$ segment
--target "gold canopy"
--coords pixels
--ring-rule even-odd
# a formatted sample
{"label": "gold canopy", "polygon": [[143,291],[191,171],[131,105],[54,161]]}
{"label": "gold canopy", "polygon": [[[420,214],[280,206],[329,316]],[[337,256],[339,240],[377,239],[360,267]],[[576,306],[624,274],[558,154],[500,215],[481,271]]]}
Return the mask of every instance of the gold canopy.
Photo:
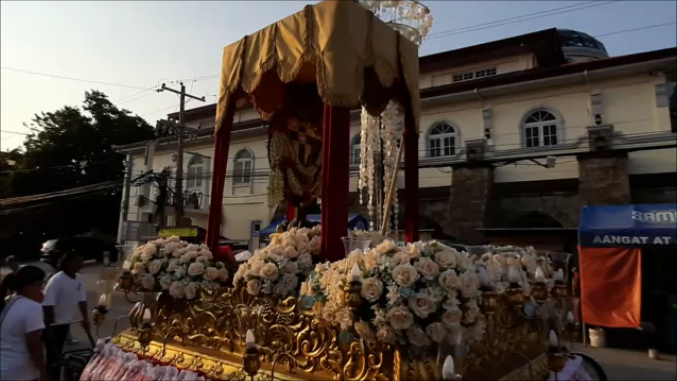
{"label": "gold canopy", "polygon": [[326,0],[314,5],[307,5],[303,10],[281,20],[224,48],[222,61],[221,78],[215,126],[218,132],[230,108],[244,100],[252,102],[264,119],[268,119],[282,102],[284,84],[292,82],[316,83],[318,92],[324,103],[332,106],[354,108],[364,104],[370,113],[378,116],[391,98],[397,100],[404,108],[408,115],[410,123],[414,122],[417,132],[419,123],[418,52],[417,46],[356,2],[347,0]]}

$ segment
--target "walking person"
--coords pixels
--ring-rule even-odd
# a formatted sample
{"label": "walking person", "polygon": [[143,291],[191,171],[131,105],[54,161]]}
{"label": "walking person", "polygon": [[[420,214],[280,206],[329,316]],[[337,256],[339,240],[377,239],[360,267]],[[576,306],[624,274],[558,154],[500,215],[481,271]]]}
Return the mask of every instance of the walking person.
{"label": "walking person", "polygon": [[77,310],[80,309],[81,323],[93,348],[94,343],[89,322],[85,288],[81,276],[77,273],[81,270],[83,263],[82,257],[74,252],[69,252],[62,257],[59,263],[59,271],[50,278],[45,288],[45,297],[43,303],[45,321],[47,328],[45,340],[47,355],[47,363],[50,368],[49,373],[50,380],[59,381],[61,373],[61,367],[55,366],[61,359],[64,346],[69,332],[70,324],[79,321]]}
{"label": "walking person", "polygon": [[[43,381],[47,379],[45,361],[41,337],[44,326],[43,311],[40,304],[43,299],[42,288],[46,273],[41,269],[34,266],[23,266],[11,277],[5,278],[0,285],[0,380],[35,381],[39,380]],[[16,291],[15,295],[7,297],[10,290]]]}
{"label": "walking person", "polygon": [[[16,272],[18,271],[21,266],[19,265],[18,261],[15,256],[9,255],[5,260],[7,266],[10,270],[10,272],[3,277],[3,280],[7,278],[13,278],[16,276]],[[10,280],[8,284],[12,284],[12,280]],[[8,290],[8,292],[10,292],[15,290]]]}
{"label": "walking person", "polygon": [[15,256],[11,255],[5,259],[6,264],[11,271],[11,273],[16,273],[19,269],[21,266]]}

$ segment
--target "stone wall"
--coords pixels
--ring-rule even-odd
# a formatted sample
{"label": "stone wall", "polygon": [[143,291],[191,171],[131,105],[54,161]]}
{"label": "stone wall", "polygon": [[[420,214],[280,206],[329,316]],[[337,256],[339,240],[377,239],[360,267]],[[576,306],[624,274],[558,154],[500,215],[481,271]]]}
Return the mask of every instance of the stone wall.
{"label": "stone wall", "polygon": [[[673,183],[674,173],[629,177],[628,172],[628,156],[624,153],[598,153],[578,156],[580,177],[569,179],[493,184],[493,168],[489,166],[467,165],[456,167],[451,175],[453,185],[449,187],[423,188],[419,189],[419,214],[422,219],[432,220],[447,235],[465,243],[474,244],[485,242],[485,234],[477,229],[488,228],[509,228],[522,216],[529,213],[540,213],[556,219],[564,228],[578,228],[581,205],[643,204],[650,203],[677,203],[677,189]],[[358,206],[356,194],[351,194],[351,212],[360,212],[366,214],[366,208]],[[400,203],[405,195],[400,188],[399,195]],[[405,217],[401,212],[400,221]],[[401,204],[400,211],[405,210]]]}
{"label": "stone wall", "polygon": [[456,167],[452,174],[452,184],[449,201],[449,211],[450,217],[448,225],[443,229],[446,233],[467,244],[479,244],[484,243],[484,234],[476,229],[484,228],[491,199],[494,182],[493,175],[493,166],[470,166]]}
{"label": "stone wall", "polygon": [[628,172],[628,157],[627,153],[610,153],[606,154],[587,155],[578,157],[579,169],[579,192],[581,199],[582,205],[604,205],[629,204],[631,200],[631,196]]}
{"label": "stone wall", "polygon": [[563,194],[517,195],[509,197],[497,197],[492,201],[490,217],[487,222],[488,227],[500,228],[509,227],[520,217],[528,213],[538,212],[549,216],[561,223],[564,228],[576,228],[578,224],[580,211],[581,199],[578,194],[562,193]]}

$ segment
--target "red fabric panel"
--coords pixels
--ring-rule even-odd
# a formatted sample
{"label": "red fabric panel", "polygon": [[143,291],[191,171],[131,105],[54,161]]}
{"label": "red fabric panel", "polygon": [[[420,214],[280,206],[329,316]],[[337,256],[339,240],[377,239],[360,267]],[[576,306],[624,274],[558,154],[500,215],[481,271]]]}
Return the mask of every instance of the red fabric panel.
{"label": "red fabric panel", "polygon": [[225,116],[223,124],[215,136],[215,145],[213,159],[214,165],[211,185],[209,215],[207,227],[207,232],[206,243],[209,247],[212,253],[218,253],[223,209],[223,198],[229,150],[230,137],[233,120],[234,105],[228,106],[229,114]]}
{"label": "red fabric panel", "polygon": [[349,161],[349,150],[345,147],[349,147],[350,113],[349,108],[333,107],[325,104],[323,123],[322,156],[322,176],[321,233],[321,248],[324,259],[335,261],[344,258],[345,251],[340,238],[346,236],[348,227]]}
{"label": "red fabric panel", "polygon": [[294,206],[289,202],[287,202],[286,207],[286,219],[287,221],[291,221],[295,218],[296,212],[296,210]]}
{"label": "red fabric panel", "polygon": [[405,122],[404,140],[405,148],[404,155],[405,188],[404,213],[404,242],[416,242],[419,238],[418,224],[419,220],[419,207],[418,200],[419,174],[418,163],[419,159],[418,144],[418,137],[415,124],[411,121]]}
{"label": "red fabric panel", "polygon": [[632,248],[587,248],[579,247],[580,278],[581,294],[581,306],[583,321],[587,324],[613,328],[637,328],[640,324],[641,296],[641,250]]}
{"label": "red fabric panel", "polygon": [[220,261],[227,262],[234,262],[235,260],[232,250],[229,246],[225,245],[227,246],[219,246],[216,253],[215,258],[216,259]]}

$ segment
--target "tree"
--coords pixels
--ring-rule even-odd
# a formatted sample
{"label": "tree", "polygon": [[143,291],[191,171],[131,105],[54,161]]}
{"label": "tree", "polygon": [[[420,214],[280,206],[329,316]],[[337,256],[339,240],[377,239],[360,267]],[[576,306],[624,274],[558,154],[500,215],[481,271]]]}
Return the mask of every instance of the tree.
{"label": "tree", "polygon": [[156,135],[158,138],[171,136],[175,134],[174,128],[171,127],[171,124],[167,123],[163,120],[158,120],[156,123],[155,131]]}
{"label": "tree", "polygon": [[[114,146],[145,140],[155,139],[154,129],[144,120],[138,116],[131,115],[129,111],[119,109],[109,101],[106,95],[97,91],[85,92],[85,100],[82,109],[68,106],[54,112],[49,112],[36,115],[28,126],[35,133],[28,136],[25,146],[24,168],[52,168],[54,169],[33,170],[29,177],[28,184],[16,184],[13,189],[17,196],[39,193],[43,193],[112,180],[121,179],[123,175],[123,156],[115,152]],[[38,184],[36,178],[41,180]]]}
{"label": "tree", "polygon": [[[17,197],[57,191],[114,180],[122,180],[124,175],[124,156],[116,152],[114,146],[155,139],[155,129],[143,119],[127,110],[117,108],[104,93],[94,90],[86,93],[82,107],[65,106],[55,112],[45,112],[34,116],[32,122],[26,125],[33,132],[24,143],[25,152],[19,167],[11,173],[9,186],[11,197]],[[113,234],[117,227],[121,194],[121,189],[115,189],[92,198],[56,203],[48,208],[40,208],[41,222],[46,221],[47,226],[43,225],[39,234],[65,234],[64,229],[73,233],[96,229]]]}
{"label": "tree", "polygon": [[7,152],[0,152],[0,198],[4,198],[11,197],[11,182],[13,170],[21,166],[23,159],[23,154],[21,150],[16,148]]}

